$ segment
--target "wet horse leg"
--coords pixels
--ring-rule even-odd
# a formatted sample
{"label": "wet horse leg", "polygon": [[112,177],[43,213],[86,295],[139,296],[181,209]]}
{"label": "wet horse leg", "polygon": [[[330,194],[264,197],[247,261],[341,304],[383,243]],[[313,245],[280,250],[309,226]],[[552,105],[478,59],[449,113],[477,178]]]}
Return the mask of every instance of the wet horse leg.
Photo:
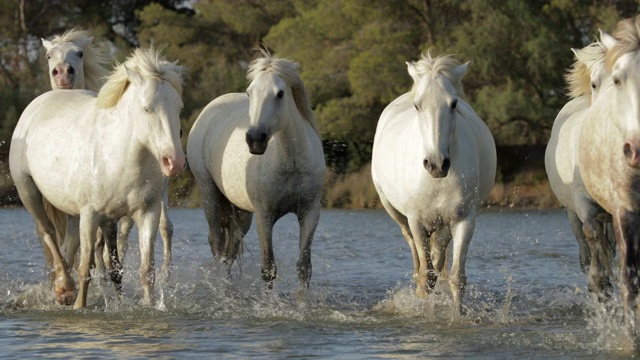
{"label": "wet horse leg", "polygon": [[591,258],[588,241],[583,231],[583,224],[582,222],[576,213],[570,210],[567,210],[567,213],[573,234],[576,239],[578,245],[579,251],[579,256],[580,266],[583,273],[588,274]]}
{"label": "wet horse leg", "polygon": [[429,240],[430,242],[430,235],[426,230],[419,218],[408,218],[409,226],[414,241],[419,263],[418,270],[418,275],[416,281],[416,294],[420,297],[426,297],[435,284],[433,264],[431,260]]}
{"label": "wet horse leg", "polygon": [[269,289],[273,288],[273,282],[277,276],[277,268],[275,262],[272,241],[272,234],[275,221],[273,217],[266,212],[256,212],[256,227],[261,249],[262,265],[261,271],[263,280],[266,282]]}
{"label": "wet horse leg", "polygon": [[466,219],[450,224],[453,241],[453,252],[451,272],[449,281],[451,290],[453,297],[454,306],[453,313],[454,317],[462,314],[462,301],[466,287],[466,260],[469,244],[473,234],[475,226],[475,210],[466,216]]}
{"label": "wet horse leg", "polygon": [[609,249],[611,248],[605,243],[609,240],[605,235],[602,223],[596,220],[598,213],[603,211],[598,205],[588,198],[584,196],[575,196],[576,202],[576,213],[582,223],[582,232],[587,244],[589,248],[590,261],[588,267],[588,282],[589,290],[595,293],[599,301],[603,301],[609,298],[612,292],[611,275],[611,269],[613,258]]}
{"label": "wet horse leg", "polygon": [[128,250],[128,238],[131,231],[134,225],[133,219],[127,216],[120,218],[119,222],[117,238],[117,247],[119,258],[119,262],[123,264],[125,256]]}
{"label": "wet horse leg", "polygon": [[86,307],[88,288],[90,280],[90,268],[92,267],[94,260],[94,248],[97,241],[98,220],[94,214],[88,211],[81,213],[80,220],[80,263],[78,269],[78,296],[74,305],[74,309],[77,309]]}
{"label": "wet horse leg", "polygon": [[622,295],[625,311],[625,318],[628,326],[632,327],[635,319],[633,315],[636,310],[636,306],[635,302],[638,294],[638,263],[640,240],[640,214],[635,213],[622,209],[617,209],[613,215],[613,224],[620,257],[620,271]]}
{"label": "wet horse leg", "polygon": [[161,237],[163,241],[163,261],[161,271],[161,282],[164,283],[168,282],[171,270],[172,254],[171,249],[173,232],[174,230],[173,225],[168,216],[168,194],[167,190],[168,184],[168,178],[164,178],[164,189],[162,197],[159,229]]}
{"label": "wet horse leg", "polygon": [[435,276],[444,279],[448,279],[448,269],[447,265],[448,255],[448,247],[452,237],[450,229],[447,225],[446,227],[433,233],[431,237],[431,258],[436,272]]}
{"label": "wet horse leg", "polygon": [[146,306],[154,306],[154,287],[155,281],[154,252],[155,240],[158,229],[161,204],[158,202],[145,212],[137,213],[134,220],[138,228],[139,234],[140,265],[139,272],[140,281],[143,288],[144,294],[142,304]]}
{"label": "wet horse leg", "polygon": [[299,246],[300,250],[300,254],[297,263],[297,269],[300,286],[308,289],[312,273],[311,248],[313,238],[320,216],[320,206],[319,201],[314,207],[305,213],[298,215],[298,219],[300,230]]}
{"label": "wet horse leg", "polygon": [[122,292],[122,266],[119,259],[118,252],[117,239],[118,225],[117,221],[108,221],[100,226],[103,234],[103,239],[106,246],[106,253],[109,255],[107,259],[106,267],[108,270],[108,274],[115,287],[118,296],[120,296]]}

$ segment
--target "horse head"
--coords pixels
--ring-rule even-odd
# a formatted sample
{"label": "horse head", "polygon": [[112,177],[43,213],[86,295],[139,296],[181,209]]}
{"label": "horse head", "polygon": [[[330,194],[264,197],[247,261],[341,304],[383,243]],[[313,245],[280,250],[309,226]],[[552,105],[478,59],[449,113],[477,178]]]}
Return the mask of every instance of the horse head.
{"label": "horse head", "polygon": [[408,71],[414,82],[413,91],[413,101],[420,130],[424,152],[423,161],[424,168],[435,178],[446,177],[451,165],[450,150],[455,134],[456,117],[458,101],[464,97],[460,81],[467,68],[468,63],[460,65],[457,61],[449,56],[437,58],[432,58],[429,52],[418,62],[407,62]]}
{"label": "horse head", "polygon": [[250,152],[257,155],[264,154],[268,144],[273,135],[287,126],[288,122],[297,119],[307,123],[315,132],[319,133],[315,119],[305,87],[299,73],[297,63],[286,59],[272,57],[270,53],[264,49],[258,48],[263,56],[253,61],[249,68],[247,77],[250,82],[247,92],[249,99],[249,112],[250,124],[246,134],[246,139]]}
{"label": "horse head", "polygon": [[640,168],[640,16],[633,19],[627,19],[619,22],[617,29],[613,36],[601,30],[601,40],[607,50],[606,64],[611,76],[611,94],[613,98],[612,113],[612,120],[623,136],[624,144],[621,150],[628,164],[634,168]]}
{"label": "horse head", "polygon": [[182,90],[181,77],[182,67],[162,59],[154,49],[137,49],[125,62],[116,68],[98,95],[98,106],[102,108],[109,108],[122,103],[129,119],[134,122],[134,126],[137,139],[155,155],[165,176],[174,176],[179,174],[184,168],[186,160],[180,141],[180,119],[179,114],[183,104],[181,97]]}

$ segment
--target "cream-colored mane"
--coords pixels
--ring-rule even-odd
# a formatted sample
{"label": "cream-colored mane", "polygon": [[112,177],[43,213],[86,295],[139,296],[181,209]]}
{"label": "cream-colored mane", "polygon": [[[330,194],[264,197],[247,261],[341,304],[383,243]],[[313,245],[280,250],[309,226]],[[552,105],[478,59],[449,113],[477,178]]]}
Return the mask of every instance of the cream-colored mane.
{"label": "cream-colored mane", "polygon": [[611,71],[612,68],[616,61],[624,54],[640,50],[640,14],[634,18],[630,18],[619,21],[615,32],[613,36],[618,42],[618,44],[607,52],[606,61],[607,70]]}
{"label": "cream-colored mane", "polygon": [[260,72],[269,72],[274,73],[281,77],[291,89],[296,105],[303,118],[308,122],[317,134],[319,134],[319,128],[314,115],[308,95],[298,71],[298,63],[285,59],[272,57],[270,53],[262,48],[257,49],[262,53],[263,57],[256,59],[250,64],[247,75],[248,81],[253,81]]}
{"label": "cream-colored mane", "polygon": [[[443,75],[451,81],[459,97],[465,99],[461,78],[451,71],[461,64],[453,55],[449,55],[437,57],[433,57],[430,51],[427,51],[427,53],[423,53],[420,60],[413,62],[419,76],[429,75],[436,77],[439,75]],[[417,85],[415,82],[412,87],[412,92],[414,91]]]}
{"label": "cream-colored mane", "polygon": [[581,49],[575,51],[576,60],[571,67],[565,76],[565,80],[567,83],[567,89],[569,97],[573,99],[585,95],[589,95],[592,93],[591,82],[591,70],[593,66],[599,63],[604,63],[606,54],[606,49],[601,42],[596,40],[591,44]]}
{"label": "cream-colored mane", "polygon": [[[83,62],[85,85],[86,89],[98,92],[102,86],[109,71],[107,67],[110,61],[104,50],[95,46],[92,42],[83,48]],[[85,31],[74,28],[65,32],[61,35],[55,35],[51,41],[54,46],[61,45],[65,43],[71,43],[78,44],[91,38],[91,36]]]}
{"label": "cream-colored mane", "polygon": [[126,71],[131,71],[135,72],[144,78],[154,79],[159,81],[166,80],[173,86],[180,96],[182,95],[182,75],[183,67],[166,60],[154,48],[146,49],[137,48],[127,59],[124,63],[117,65],[115,69],[107,79],[107,81],[100,91],[97,98],[97,106],[101,108],[110,108],[116,105],[124,93],[130,82]]}

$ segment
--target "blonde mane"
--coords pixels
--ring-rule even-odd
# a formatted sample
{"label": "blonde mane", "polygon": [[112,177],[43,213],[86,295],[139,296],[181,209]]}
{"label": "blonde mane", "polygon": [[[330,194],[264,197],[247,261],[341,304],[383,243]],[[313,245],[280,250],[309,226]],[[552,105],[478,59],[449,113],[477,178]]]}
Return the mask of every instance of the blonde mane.
{"label": "blonde mane", "polygon": [[[109,71],[107,67],[109,63],[109,59],[103,49],[97,47],[92,42],[83,48],[83,63],[85,83],[86,89],[97,92],[102,86]],[[72,43],[77,45],[88,40],[92,37],[85,31],[74,28],[65,32],[61,35],[55,35],[51,41],[54,46],[61,45],[67,43]]]}
{"label": "blonde mane", "polygon": [[136,48],[124,63],[117,65],[98,94],[97,101],[97,106],[101,108],[110,108],[115,106],[122,97],[130,82],[126,71],[132,71],[144,78],[153,79],[160,81],[165,80],[170,83],[180,96],[182,95],[182,74],[183,68],[175,63],[167,61],[161,56],[159,52],[152,48],[148,49],[144,49]]}
{"label": "blonde mane", "polygon": [[262,48],[257,48],[262,53],[263,57],[256,59],[250,64],[247,75],[247,79],[252,82],[260,72],[269,72],[280,76],[291,89],[295,103],[302,116],[311,126],[316,133],[319,134],[319,128],[314,115],[308,95],[298,71],[298,63],[285,59],[272,57],[270,53]]}
{"label": "blonde mane", "polygon": [[[461,78],[452,71],[461,64],[453,55],[449,55],[437,57],[432,57],[430,50],[426,53],[423,53],[420,60],[413,62],[419,76],[430,75],[436,77],[442,75],[448,78],[452,83],[459,97],[465,99]],[[418,84],[414,83],[412,87],[411,91],[414,92]]]}
{"label": "blonde mane", "polygon": [[576,60],[568,71],[565,76],[565,80],[567,83],[567,92],[569,97],[573,99],[585,95],[589,95],[592,93],[591,82],[591,71],[594,65],[605,62],[606,53],[606,49],[603,44],[596,40],[591,44],[579,50],[574,50],[575,54]]}
{"label": "blonde mane", "polygon": [[606,61],[607,70],[611,71],[612,68],[616,61],[624,54],[640,50],[640,14],[634,18],[630,18],[619,21],[615,32],[613,36],[618,42],[618,44],[607,52]]}

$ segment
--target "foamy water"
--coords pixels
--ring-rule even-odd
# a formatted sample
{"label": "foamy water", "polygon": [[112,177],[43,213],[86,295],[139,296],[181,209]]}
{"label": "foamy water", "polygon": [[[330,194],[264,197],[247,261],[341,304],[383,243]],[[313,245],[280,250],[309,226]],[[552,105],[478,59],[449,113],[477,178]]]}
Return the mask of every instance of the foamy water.
{"label": "foamy water", "polygon": [[[274,290],[266,290],[260,276],[259,246],[253,228],[248,235],[241,273],[236,267],[230,280],[224,276],[224,270],[213,260],[207,240],[207,228],[202,209],[172,209],[169,214],[175,226],[173,273],[167,286],[155,288],[159,306],[149,309],[138,304],[142,296],[137,273],[139,262],[136,237],[132,237],[125,264],[123,297],[118,300],[110,283],[92,280],[87,310],[76,311],[54,303],[44,267],[42,252],[30,215],[21,209],[0,211],[0,240],[4,246],[0,254],[0,357],[131,357],[180,358],[185,356],[215,358],[303,358],[312,357],[350,359],[379,358],[463,358],[480,359],[513,358],[616,358],[636,355],[623,329],[618,309],[609,309],[590,301],[584,276],[579,269],[577,247],[563,211],[524,211],[484,212],[479,215],[467,262],[468,292],[464,302],[466,313],[461,319],[451,320],[449,284],[439,283],[434,294],[426,299],[417,298],[413,293],[411,254],[396,224],[382,211],[323,211],[312,247],[313,274],[310,292],[299,292],[296,272],[298,227],[294,217],[286,217],[276,225],[274,243],[278,274]],[[156,265],[161,262],[160,241],[156,247]]]}

